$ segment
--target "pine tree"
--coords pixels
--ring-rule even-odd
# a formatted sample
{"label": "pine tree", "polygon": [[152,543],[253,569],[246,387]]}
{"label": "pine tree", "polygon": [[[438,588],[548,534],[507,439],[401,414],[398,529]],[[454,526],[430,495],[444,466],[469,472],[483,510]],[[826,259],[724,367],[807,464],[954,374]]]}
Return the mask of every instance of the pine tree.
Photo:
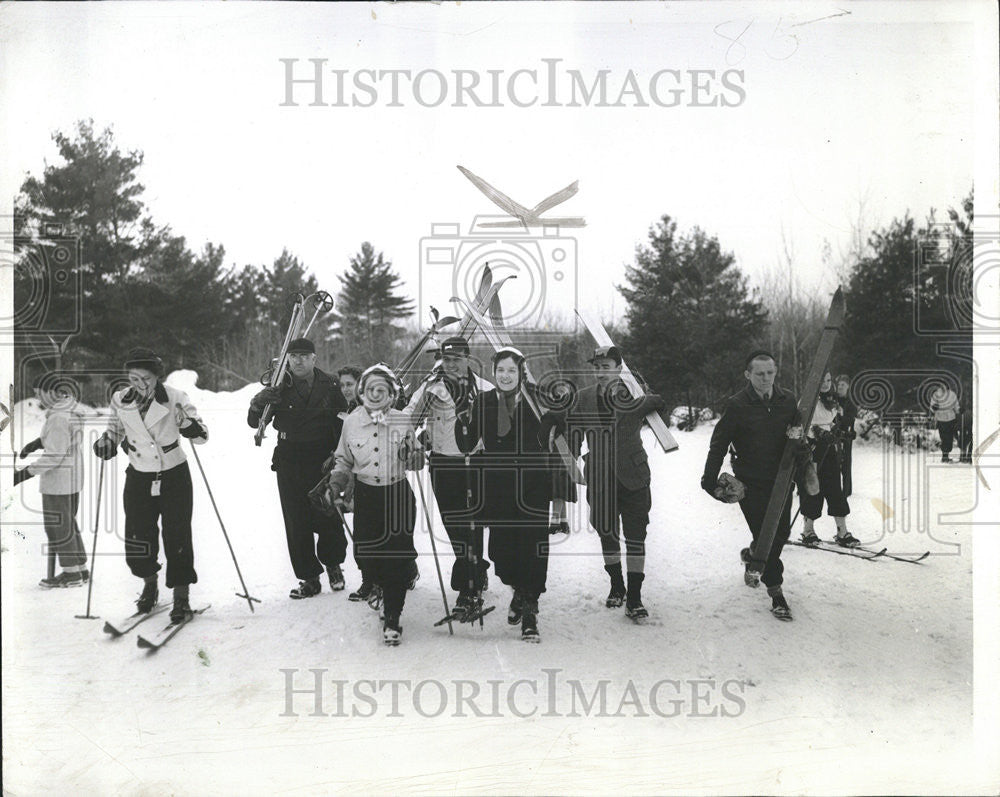
{"label": "pine tree", "polygon": [[360,253],[351,258],[349,270],[339,277],[342,287],[336,303],[336,332],[342,347],[352,359],[367,364],[382,360],[392,363],[395,358],[395,343],[403,331],[402,325],[392,323],[413,314],[414,302],[397,294],[402,280],[393,270],[390,261],[385,260],[381,253],[376,254],[370,242],[363,242]]}
{"label": "pine tree", "polygon": [[635,265],[626,267],[626,285],[618,288],[629,304],[626,313],[628,329],[624,342],[630,362],[642,372],[653,389],[675,404],[706,406],[731,393],[740,381],[744,356],[751,345],[763,335],[768,314],[757,297],[748,288],[746,278],[735,265],[734,255],[722,251],[718,240],[695,227],[690,234],[678,235],[676,222],[666,215],[649,231],[649,246],[637,246]]}

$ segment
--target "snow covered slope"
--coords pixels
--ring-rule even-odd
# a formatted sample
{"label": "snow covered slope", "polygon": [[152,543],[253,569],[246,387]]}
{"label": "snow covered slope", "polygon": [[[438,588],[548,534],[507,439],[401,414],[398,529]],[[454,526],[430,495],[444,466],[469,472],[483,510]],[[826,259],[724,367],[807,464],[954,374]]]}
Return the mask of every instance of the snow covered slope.
{"label": "snow covered slope", "polygon": [[[214,605],[155,656],[136,649],[134,636],[106,639],[99,621],[75,619],[85,608],[86,590],[42,591],[36,585],[45,570],[36,480],[3,492],[2,572],[4,781],[9,793],[207,794],[644,792],[718,793],[955,792],[984,790],[972,740],[972,532],[959,515],[973,506],[973,470],[857,447],[850,529],[864,541],[899,552],[934,551],[926,563],[868,562],[800,548],[786,549],[786,592],[796,621],[782,624],[770,616],[765,592],[744,587],[738,552],[750,540],[738,508],[713,502],[698,487],[711,427],[679,434],[680,450],[664,456],[648,438],[654,489],[644,594],[652,622],[639,628],[602,604],[608,588],[596,535],[586,530],[584,501],[572,536],[554,539],[547,591],[540,601],[542,645],[525,645],[505,620],[509,591],[493,580],[489,597],[498,607],[482,628],[432,626],[443,613],[428,533],[418,522],[421,579],[406,600],[403,645],[385,649],[376,613],[329,590],[308,601],[290,601],[286,592],[296,583],[288,562],[270,455],[274,434],[256,449],[244,413],[255,386],[227,395],[200,391],[190,372],[179,372],[168,382],[187,391],[209,425],[211,440],[198,450],[251,592],[262,601],[254,615],[235,594],[239,583],[193,456],[195,564],[200,578],[191,599]],[[122,558],[124,456],[111,461],[94,573],[93,613],[112,619],[129,611],[139,588]],[[81,521],[88,552],[92,541],[97,460],[92,458]],[[453,557],[442,533],[437,545],[447,577]],[[345,569],[349,590],[360,582],[350,553]],[[905,527],[880,538],[883,514]],[[902,469],[918,487],[893,491]],[[820,537],[833,537],[832,519],[817,522]]]}

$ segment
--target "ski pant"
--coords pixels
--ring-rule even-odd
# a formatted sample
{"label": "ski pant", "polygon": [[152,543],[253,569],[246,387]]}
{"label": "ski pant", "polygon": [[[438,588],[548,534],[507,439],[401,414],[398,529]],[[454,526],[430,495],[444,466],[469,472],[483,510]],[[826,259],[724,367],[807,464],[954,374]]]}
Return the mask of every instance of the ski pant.
{"label": "ski pant", "polygon": [[835,517],[844,517],[851,512],[841,485],[841,467],[835,446],[818,443],[813,455],[814,460],[818,462],[817,471],[820,489],[817,495],[812,496],[800,490],[800,508],[802,516],[815,520],[821,516],[825,499],[828,515]]}
{"label": "ski pant", "polygon": [[958,428],[958,419],[948,421],[937,421],[937,428],[940,438],[942,456],[949,455],[953,447],[953,442],[957,434]]}
{"label": "ski pant", "polygon": [[479,487],[477,483],[478,472],[466,467],[464,457],[454,457],[432,453],[429,462],[429,469],[433,490],[440,514],[455,555],[450,582],[451,588],[457,591],[467,590],[473,573],[472,558],[476,562],[474,586],[477,591],[483,588],[489,564],[483,558],[483,527],[475,522],[475,509],[478,503]]}
{"label": "ski pant", "polygon": [[49,545],[49,551],[57,554],[60,566],[64,568],[74,566],[86,566],[87,559],[80,531],[76,521],[76,516],[79,504],[79,493],[52,495],[42,493],[42,505],[44,516],[44,526]]}
{"label": "ski pant", "polygon": [[845,498],[850,497],[852,493],[852,459],[853,439],[847,438],[843,442],[841,465],[840,464],[843,493]]}
{"label": "ski pant", "polygon": [[497,576],[501,582],[536,600],[545,590],[549,552],[549,538],[547,524],[522,520],[512,520],[491,523],[488,550]]}
{"label": "ski pant", "polygon": [[416,516],[415,498],[408,482],[404,479],[387,486],[372,486],[356,480],[354,495],[354,535],[355,555],[360,569],[382,588],[385,616],[399,616],[403,608],[407,586],[412,576],[412,569],[417,557],[413,539]]}
{"label": "ski pant", "polygon": [[627,572],[644,573],[645,541],[651,505],[651,491],[648,485],[638,489],[629,489],[616,479],[613,486],[589,484],[587,492],[590,509],[590,522],[599,534],[605,566],[620,566],[621,561],[620,526],[625,538],[626,564]]}
{"label": "ski pant", "polygon": [[[126,562],[134,576],[144,578],[155,575],[160,569],[158,559],[160,530],[158,523],[162,524],[163,549],[166,559],[166,584],[168,588],[196,583],[197,575],[194,569],[191,522],[193,505],[191,476],[186,461],[168,470],[156,473],[138,471],[130,465],[127,469],[124,493]],[[154,483],[159,480],[159,495],[152,495]]]}
{"label": "ski pant", "polygon": [[[773,482],[756,482],[740,478],[746,486],[746,495],[740,502],[740,506],[752,535],[755,544],[760,534],[773,486]],[[779,516],[778,526],[761,579],[767,587],[780,586],[783,582],[783,564],[780,558],[783,547],[790,535],[791,491],[790,492]]]}
{"label": "ski pant", "polygon": [[310,503],[308,494],[323,477],[322,464],[330,452],[323,447],[307,446],[298,447],[280,446],[275,449],[273,464],[276,475],[290,561],[295,575],[301,581],[321,576],[325,568],[342,565],[346,557],[347,542],[345,532],[339,515],[326,516]]}

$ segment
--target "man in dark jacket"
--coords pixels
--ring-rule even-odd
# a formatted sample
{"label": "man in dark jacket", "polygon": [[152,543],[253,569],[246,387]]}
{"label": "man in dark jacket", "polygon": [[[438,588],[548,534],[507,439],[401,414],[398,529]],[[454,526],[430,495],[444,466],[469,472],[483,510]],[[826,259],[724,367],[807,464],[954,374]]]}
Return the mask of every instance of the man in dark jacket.
{"label": "man in dark jacket", "polygon": [[[754,541],[758,538],[777,474],[787,438],[801,433],[796,399],[792,393],[774,384],[777,371],[773,357],[766,351],[756,350],[747,358],[745,376],[749,382],[745,388],[728,399],[725,409],[713,432],[701,484],[702,488],[715,498],[719,472],[725,456],[729,450],[735,477],[745,486],[745,495],[739,502]],[[792,620],[791,613],[782,591],[783,565],[780,559],[781,552],[790,532],[791,490],[780,515],[779,524],[761,579],[772,599],[772,612],[778,619]],[[749,564],[749,548],[740,552],[744,563]]]}
{"label": "man in dark jacket", "polygon": [[[641,601],[641,587],[644,580],[645,541],[651,505],[650,474],[647,457],[640,435],[643,420],[648,413],[665,407],[662,398],[652,393],[634,399],[620,378],[623,359],[617,346],[598,347],[590,361],[594,367],[597,383],[579,391],[566,417],[566,426],[574,453],[580,451],[584,437],[588,443],[584,472],[590,509],[590,522],[600,536],[605,566],[612,585],[605,606],[616,609],[626,603],[626,615],[635,620],[645,619],[649,615]],[[625,542],[628,585],[622,574],[619,518]]]}
{"label": "man in dark jacket", "polygon": [[297,599],[312,597],[321,591],[320,578],[325,565],[332,591],[344,590],[344,578],[341,566],[346,556],[346,537],[339,515],[324,515],[310,503],[308,493],[323,477],[322,464],[338,444],[342,422],[338,414],[346,411],[347,403],[335,379],[315,366],[315,346],[308,338],[298,338],[290,343],[288,349],[289,374],[281,386],[265,388],[252,399],[247,420],[249,427],[257,428],[267,405],[272,405],[274,427],[279,436],[272,460],[272,468],[276,473],[290,559],[295,574],[301,583],[290,591],[290,598]]}

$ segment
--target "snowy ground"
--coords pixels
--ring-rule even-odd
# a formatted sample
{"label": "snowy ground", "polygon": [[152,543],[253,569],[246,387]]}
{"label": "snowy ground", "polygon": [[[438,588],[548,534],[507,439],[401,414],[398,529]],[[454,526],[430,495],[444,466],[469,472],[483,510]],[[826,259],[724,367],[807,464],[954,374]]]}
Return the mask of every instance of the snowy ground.
{"label": "snowy ground", "polygon": [[[119,554],[124,457],[118,456],[99,538],[92,611],[103,620],[75,619],[85,608],[86,590],[43,592],[35,584],[44,573],[36,480],[3,494],[2,561],[4,787],[7,793],[204,794],[654,792],[708,793],[995,792],[997,769],[973,743],[973,534],[960,515],[974,505],[972,469],[896,457],[886,465],[878,448],[856,448],[852,530],[863,539],[899,552],[935,551],[925,565],[862,561],[799,548],[786,550],[786,593],[797,619],[786,625],[770,617],[766,593],[745,588],[737,552],[749,540],[739,509],[712,502],[697,486],[711,428],[679,434],[679,452],[651,454],[654,494],[644,595],[654,621],[641,628],[602,606],[607,587],[595,535],[581,530],[554,550],[540,616],[542,645],[525,645],[503,619],[509,594],[498,582],[490,585],[496,610],[482,629],[431,627],[443,612],[428,535],[418,525],[421,580],[406,602],[403,646],[386,650],[375,612],[328,591],[309,601],[287,600],[293,585],[270,461],[271,439],[257,450],[243,418],[252,387],[235,394],[203,393],[181,372],[170,381],[188,390],[210,426],[211,441],[198,449],[252,593],[263,601],[252,616],[234,592],[239,583],[194,460],[196,566],[200,577],[192,598],[214,605],[155,656],[136,649],[133,635],[112,642],[100,632],[104,620],[128,613],[139,587]],[[28,440],[40,419],[22,403],[14,428]],[[319,670],[321,694],[294,694],[287,712],[286,678],[301,690],[314,685],[312,669]],[[95,506],[89,497],[81,514],[89,551]],[[884,487],[902,471],[916,487],[894,490]],[[881,540],[882,516],[891,513],[899,524]],[[584,708],[578,689],[589,701],[604,688],[607,702]],[[833,536],[831,519],[818,522],[820,536]],[[348,555],[348,588],[359,582]]]}

